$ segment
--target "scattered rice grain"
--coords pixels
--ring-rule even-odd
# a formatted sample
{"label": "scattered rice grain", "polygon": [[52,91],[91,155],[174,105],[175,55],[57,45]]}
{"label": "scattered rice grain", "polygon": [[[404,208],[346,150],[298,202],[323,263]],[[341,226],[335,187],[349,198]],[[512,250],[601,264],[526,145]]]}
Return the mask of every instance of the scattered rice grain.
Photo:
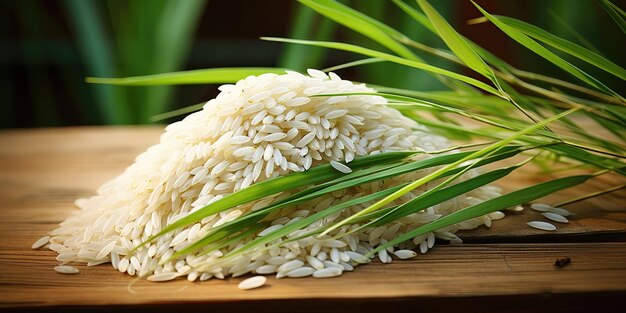
{"label": "scattered rice grain", "polygon": [[409,250],[403,249],[405,250],[398,250],[392,253],[395,255],[395,256],[401,259],[406,259],[413,258],[417,256],[417,254],[415,251]]}
{"label": "scattered rice grain", "polygon": [[541,203],[532,203],[530,206],[532,210],[534,210],[540,212],[547,212],[552,206],[547,204]]}
{"label": "scattered rice grain", "polygon": [[57,266],[53,269],[57,272],[63,274],[76,274],[80,272],[78,269],[72,266],[64,265],[60,265],[62,266]]}
{"label": "scattered rice grain", "polygon": [[47,244],[50,240],[51,237],[49,236],[43,236],[33,243],[31,248],[33,249],[37,249],[42,247]]}
{"label": "scattered rice grain", "polygon": [[530,221],[532,222],[528,222],[527,225],[533,228],[534,228],[547,231],[553,231],[557,229],[558,228],[554,225],[546,222],[540,221]]}
{"label": "scattered rice grain", "polygon": [[242,281],[238,284],[238,288],[244,290],[248,290],[258,288],[262,286],[266,283],[266,277],[262,276],[256,276],[249,278]]}
{"label": "scattered rice grain", "polygon": [[332,167],[338,171],[339,171],[346,174],[352,173],[352,170],[347,166],[343,164],[333,160],[331,160],[330,163]]}
{"label": "scattered rice grain", "polygon": [[565,217],[561,215],[555,213],[549,212],[545,212],[540,214],[544,215],[543,216],[550,220],[561,223],[569,223],[569,220]]}

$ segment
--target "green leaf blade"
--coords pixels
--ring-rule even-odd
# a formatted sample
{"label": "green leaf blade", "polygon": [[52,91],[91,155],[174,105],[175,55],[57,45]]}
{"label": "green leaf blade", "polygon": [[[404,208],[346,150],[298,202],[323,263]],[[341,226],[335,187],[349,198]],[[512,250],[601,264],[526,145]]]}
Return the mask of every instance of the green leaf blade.
{"label": "green leaf blade", "polygon": [[530,50],[544,58],[582,81],[606,93],[614,96],[623,101],[623,97],[596,79],[580,69],[553,53],[519,30],[504,23],[483,9],[477,4],[473,2],[476,7],[480,10],[483,15],[510,37]]}
{"label": "green leaf blade", "polygon": [[495,95],[500,95],[499,91],[492,87],[482,82],[467,76],[450,71],[421,62],[407,59],[375,50],[369,49],[354,45],[344,43],[334,42],[315,41],[291,39],[271,37],[262,37],[262,39],[272,41],[303,44],[324,47],[339,50],[347,51],[375,58],[379,58],[403,65],[420,69],[430,72],[443,75],[469,84]]}
{"label": "green leaf blade", "polygon": [[371,39],[399,55],[405,58],[419,60],[419,58],[403,45],[397,42],[393,37],[406,37],[396,30],[376,20],[333,0],[299,0],[299,2],[318,12],[326,17],[355,31]]}
{"label": "green leaf blade", "polygon": [[[263,181],[226,196],[171,223],[165,227],[158,233],[152,236],[135,248],[136,249],[157,238],[165,234],[198,221],[206,217],[245,203],[256,200],[284,191],[312,185],[345,175],[335,170],[330,164],[324,164],[312,168],[303,172],[296,172]],[[401,160],[415,154],[415,152],[389,152],[357,158],[350,163],[353,170],[381,164],[381,163],[390,162]]]}
{"label": "green leaf blade", "polygon": [[592,51],[574,43],[554,35],[536,26],[517,19],[503,16],[494,16],[504,23],[521,31],[525,34],[535,39],[543,42],[553,47],[571,55],[620,78],[626,81],[626,70],[611,61]]}
{"label": "green leaf blade", "polygon": [[231,83],[239,80],[251,75],[259,75],[269,73],[283,74],[286,69],[278,68],[250,67],[248,68],[217,68],[193,70],[151,75],[120,78],[105,78],[89,77],[85,80],[90,83],[132,86],[146,86],[169,85],[194,84]]}
{"label": "green leaf blade", "polygon": [[418,0],[418,3],[429,19],[436,30],[438,35],[455,54],[462,61],[470,68],[497,84],[497,79],[493,71],[472,48],[463,38],[460,34],[456,32],[452,26],[425,0]]}
{"label": "green leaf blade", "polygon": [[580,175],[562,178],[538,184],[515,191],[496,198],[491,199],[470,207],[457,211],[406,233],[384,244],[379,245],[376,249],[372,250],[371,254],[427,233],[445,227],[490,213],[499,210],[505,209],[543,197],[558,191],[584,183],[594,175]]}
{"label": "green leaf blade", "polygon": [[254,247],[271,242],[291,233],[292,232],[303,228],[318,220],[350,207],[385,196],[399,189],[402,186],[399,186],[390,188],[365,196],[353,199],[337,205],[332,206],[293,223],[288,224],[262,237],[256,239],[233,251],[224,257],[231,257]]}
{"label": "green leaf blade", "polygon": [[623,10],[622,10],[611,2],[607,0],[598,0],[598,2],[607,13],[612,18],[622,31],[624,33],[626,33],[626,21],[624,17],[626,16],[626,15]]}
{"label": "green leaf blade", "polygon": [[521,166],[519,165],[499,169],[486,173],[451,186],[431,194],[425,197],[417,198],[397,207],[381,217],[368,223],[373,227],[389,223],[400,218],[443,202],[493,182],[508,175]]}

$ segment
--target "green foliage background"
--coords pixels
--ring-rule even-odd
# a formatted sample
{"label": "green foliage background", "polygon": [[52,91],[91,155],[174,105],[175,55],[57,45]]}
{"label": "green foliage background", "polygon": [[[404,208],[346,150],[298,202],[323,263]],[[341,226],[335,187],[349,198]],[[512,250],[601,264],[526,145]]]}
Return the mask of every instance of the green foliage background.
{"label": "green foliage background", "polygon": [[[0,117],[0,127],[58,126],[92,124],[151,124],[151,116],[204,101],[215,95],[214,87],[196,86],[125,87],[105,85],[87,85],[83,77],[120,77],[152,74],[198,68],[234,66],[275,66],[302,70],[308,67],[322,68],[357,59],[355,55],[307,46],[258,41],[258,36],[274,36],[350,42],[380,50],[382,48],[361,35],[341,27],[294,1],[274,1],[258,4],[250,1],[162,0],[61,0],[45,1],[2,1],[2,19],[0,90],[3,113]],[[595,0],[549,0],[503,1],[484,0],[477,3],[493,12],[515,17],[539,26],[557,35],[604,53],[606,57],[623,66],[622,40],[613,37],[619,30]],[[546,61],[522,48],[493,27],[485,25],[467,25],[466,20],[481,16],[468,0],[432,1],[433,6],[456,28],[487,48],[494,47],[509,62],[529,70],[560,77],[562,73]],[[359,81],[414,90],[442,90],[445,86],[426,73],[388,62],[365,65],[343,72],[342,76]],[[388,0],[344,0],[343,3],[382,21],[421,43],[435,47],[445,47],[442,41],[419,25]],[[623,90],[623,81],[580,62],[573,63],[616,90]],[[423,53],[423,58],[434,65],[456,70],[462,69]],[[615,1],[617,5],[623,7],[623,1]],[[406,2],[417,8],[414,1]]]}

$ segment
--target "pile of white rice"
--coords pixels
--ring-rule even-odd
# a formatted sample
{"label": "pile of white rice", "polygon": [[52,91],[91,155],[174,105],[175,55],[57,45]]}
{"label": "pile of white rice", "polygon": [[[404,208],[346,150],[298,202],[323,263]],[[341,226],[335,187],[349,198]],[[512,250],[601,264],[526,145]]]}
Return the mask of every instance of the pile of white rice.
{"label": "pile of white rice", "polygon": [[[293,171],[304,171],[313,166],[333,160],[350,163],[355,157],[388,151],[421,149],[431,151],[447,147],[449,142],[385,105],[386,99],[376,96],[352,96],[310,97],[315,94],[358,92],[372,92],[367,87],[343,80],[333,73],[309,70],[309,76],[294,72],[283,75],[269,74],[248,77],[232,85],[223,85],[217,98],[209,101],[202,110],[168,126],[159,143],[137,157],[136,161],[121,175],[100,187],[96,196],[75,201],[80,210],[51,233],[49,248],[59,253],[57,260],[62,263],[79,262],[95,265],[109,262],[119,271],[156,280],[166,280],[185,275],[190,281],[243,275],[247,273],[274,274],[278,277],[326,277],[339,275],[368,260],[362,256],[375,247],[440,216],[500,195],[496,187],[484,187],[418,213],[407,216],[393,223],[336,239],[330,239],[332,235],[345,232],[356,225],[345,226],[323,238],[311,237],[268,249],[254,249],[226,262],[215,263],[221,256],[246,243],[240,242],[220,250],[204,253],[200,252],[160,265],[160,261],[169,259],[174,253],[201,238],[212,228],[267,205],[276,199],[286,197],[286,193],[234,208],[205,218],[200,222],[163,236],[131,255],[129,251],[170,223],[224,196],[263,180]],[[384,181],[371,183],[328,195],[270,215],[271,226],[258,235],[264,235],[270,231],[341,202],[424,176],[430,171],[420,171]],[[500,218],[500,213],[475,219],[416,238],[393,249],[382,250],[377,256],[383,263],[391,262],[394,253],[401,258],[415,256],[405,249],[418,249],[423,253],[433,246],[436,237],[458,242],[456,231],[490,224],[492,218]],[[288,236],[292,237],[344,218],[370,204],[366,203],[328,217]],[[397,204],[408,200],[427,189],[429,184],[398,200]],[[462,179],[476,175],[476,171],[470,171]]]}

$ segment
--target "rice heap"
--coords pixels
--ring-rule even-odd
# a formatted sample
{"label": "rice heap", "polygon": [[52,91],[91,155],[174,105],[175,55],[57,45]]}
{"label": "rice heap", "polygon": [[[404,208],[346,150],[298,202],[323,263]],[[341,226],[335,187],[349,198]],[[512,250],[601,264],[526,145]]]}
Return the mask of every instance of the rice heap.
{"label": "rice heap", "polygon": [[[332,235],[345,232],[356,225],[344,226],[323,238],[311,237],[268,249],[256,248],[226,262],[216,263],[219,257],[248,242],[251,238],[219,250],[190,255],[159,265],[184,247],[203,237],[209,230],[288,195],[288,193],[269,197],[204,218],[201,222],[162,236],[130,255],[129,251],[172,222],[218,199],[263,180],[294,171],[304,171],[313,166],[332,161],[351,162],[355,157],[389,151],[421,149],[431,151],[449,146],[445,138],[429,133],[426,128],[403,116],[400,112],[385,105],[386,100],[378,96],[362,95],[323,97],[310,97],[316,94],[374,91],[364,86],[340,79],[336,74],[309,69],[308,76],[293,71],[283,75],[269,74],[248,77],[232,85],[222,85],[218,96],[206,104],[202,110],[168,126],[159,143],[142,153],[124,173],[100,187],[96,196],[77,200],[76,205],[82,209],[52,232],[49,248],[59,253],[57,260],[65,264],[69,262],[84,262],[93,265],[109,262],[117,269],[130,275],[149,276],[156,280],[166,280],[185,275],[192,281],[243,275],[247,273],[274,274],[278,277],[336,276],[358,264],[370,261],[362,256],[376,246],[441,216],[499,195],[498,188],[487,186],[428,209],[402,218],[393,223],[331,240]],[[268,217],[272,225],[258,234],[263,235],[282,226],[335,204],[424,176],[430,172],[423,170],[379,182],[369,183],[280,210]],[[435,237],[451,240],[459,240],[454,231],[490,224],[492,218],[485,216],[416,238],[400,245],[401,250],[417,248],[423,253],[433,246]],[[368,206],[364,203],[328,217],[290,235],[294,236],[344,218]],[[429,187],[424,186],[400,198],[398,204],[411,199]],[[379,252],[378,257],[382,262],[389,263],[394,249]],[[399,258],[411,257],[411,251],[395,251]],[[471,170],[462,179],[476,176],[476,170]]]}

